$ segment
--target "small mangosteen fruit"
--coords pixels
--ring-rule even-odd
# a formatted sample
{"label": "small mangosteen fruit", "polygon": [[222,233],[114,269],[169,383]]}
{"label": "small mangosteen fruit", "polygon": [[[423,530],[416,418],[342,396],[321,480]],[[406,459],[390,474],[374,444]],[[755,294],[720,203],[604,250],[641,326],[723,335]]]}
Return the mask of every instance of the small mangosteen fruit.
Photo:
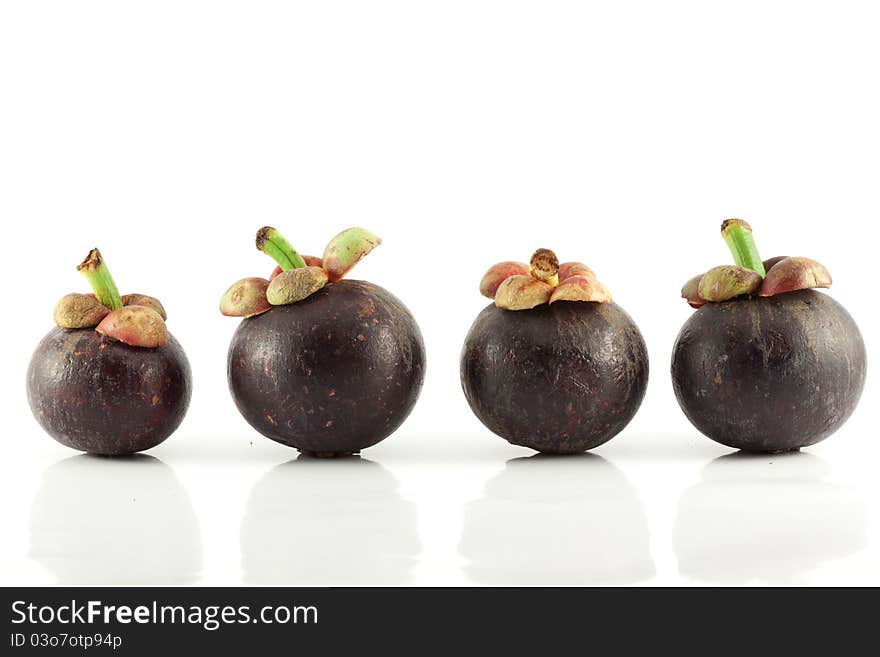
{"label": "small mangosteen fruit", "polygon": [[587,266],[576,262],[559,263],[554,252],[539,248],[529,264],[511,261],[499,263],[488,269],[481,282],[480,292],[495,301],[479,314],[466,337],[461,357],[461,384],[471,409],[485,426],[510,442],[542,452],[561,454],[580,453],[603,444],[621,431],[632,419],[643,400],[648,378],[648,357],[644,340],[630,316],[612,301],[609,293]]}
{"label": "small mangosteen fruit", "polygon": [[784,452],[814,444],[830,436],[846,421],[856,407],[863,388],[866,371],[866,353],[861,334],[850,314],[829,295],[814,290],[832,284],[827,269],[811,258],[779,257],[761,261],[748,222],[731,218],[722,224],[722,234],[733,254],[736,266],[718,266],[686,283],[681,294],[696,311],[683,326],[674,345],[671,370],[675,394],[684,413],[696,428],[716,442],[738,449],[757,452]]}
{"label": "small mangosteen fruit", "polygon": [[232,285],[220,301],[221,313],[244,318],[233,336],[228,355],[228,382],[233,399],[245,419],[262,435],[311,455],[331,457],[354,454],[385,439],[401,425],[416,403],[424,378],[425,357],[422,336],[414,318],[400,300],[379,286],[364,281],[342,280],[346,273],[381,241],[363,228],[349,228],[332,239],[321,257],[300,256],[275,228],[265,227],[257,233],[257,248],[274,258],[279,265],[269,279],[247,278]]}
{"label": "small mangosteen fruit", "polygon": [[57,325],[41,341],[31,359],[27,375],[27,392],[31,408],[40,425],[55,439],[66,446],[94,454],[111,456],[128,455],[154,447],[170,436],[183,420],[191,397],[191,371],[182,347],[166,330],[164,309],[157,299],[139,294],[120,296],[100,252],[94,248],[79,268],[94,289],[94,294],[67,294],[55,307],[54,318]]}

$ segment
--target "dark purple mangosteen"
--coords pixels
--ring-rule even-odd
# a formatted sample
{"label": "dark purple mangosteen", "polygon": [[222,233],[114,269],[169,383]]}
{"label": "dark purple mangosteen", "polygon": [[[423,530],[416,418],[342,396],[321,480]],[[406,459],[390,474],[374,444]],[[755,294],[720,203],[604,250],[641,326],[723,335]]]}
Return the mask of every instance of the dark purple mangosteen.
{"label": "dark purple mangosteen", "polygon": [[587,266],[575,262],[560,264],[553,252],[540,248],[533,256],[530,264],[503,261],[489,269],[481,283],[481,293],[496,301],[481,312],[468,333],[461,356],[461,383],[471,409],[485,426],[510,442],[545,453],[566,454],[580,453],[603,444],[619,433],[633,419],[645,394],[649,371],[646,345],[635,323],[624,310],[612,302],[610,294]]}
{"label": "dark purple mangosteen", "polygon": [[280,264],[270,279],[246,278],[232,285],[221,300],[221,313],[244,318],[233,336],[228,355],[228,383],[235,403],[246,420],[262,435],[311,455],[332,457],[355,454],[385,439],[401,425],[417,402],[424,378],[425,360],[423,340],[417,324],[405,305],[387,290],[368,282],[341,279],[365,255],[381,241],[363,228],[348,228],[330,241],[322,258],[299,255],[275,229],[267,227],[258,232],[257,246]]}
{"label": "dark purple mangosteen", "polygon": [[166,330],[164,309],[158,299],[138,294],[120,296],[99,251],[95,248],[78,268],[93,286],[94,294],[68,294],[57,303],[54,315],[57,326],[41,341],[31,359],[27,375],[27,391],[31,408],[40,425],[55,439],[66,446],[94,454],[113,456],[128,455],[154,447],[170,436],[181,423],[189,404],[192,384],[189,364],[180,345]]}
{"label": "dark purple mangosteen", "polygon": [[855,409],[863,388],[866,371],[866,352],[860,331],[849,313],[830,296],[812,289],[829,287],[832,279],[826,268],[811,258],[780,257],[761,262],[748,223],[732,218],[722,223],[722,233],[734,256],[736,266],[720,266],[690,280],[681,293],[696,310],[681,329],[673,349],[672,366],[673,387],[680,406],[693,425],[712,440],[737,449],[756,452],[780,452],[800,449],[825,439],[842,426]]}

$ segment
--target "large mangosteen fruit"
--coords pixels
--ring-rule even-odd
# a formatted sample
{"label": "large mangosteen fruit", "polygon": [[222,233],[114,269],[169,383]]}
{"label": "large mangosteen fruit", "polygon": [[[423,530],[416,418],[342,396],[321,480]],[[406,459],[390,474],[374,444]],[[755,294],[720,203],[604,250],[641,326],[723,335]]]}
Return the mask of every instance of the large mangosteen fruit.
{"label": "large mangosteen fruit", "polygon": [[416,322],[402,302],[385,289],[366,281],[343,280],[343,276],[380,241],[372,233],[356,227],[342,232],[329,243],[322,258],[300,256],[275,229],[267,227],[258,232],[257,247],[274,258],[279,266],[269,279],[247,278],[232,285],[221,300],[221,313],[244,318],[233,336],[228,355],[228,383],[235,403],[246,420],[262,435],[311,455],[332,457],[354,454],[383,440],[399,427],[414,407],[424,379],[425,357],[422,337]]}
{"label": "large mangosteen fruit", "polygon": [[480,285],[481,293],[495,301],[480,313],[466,337],[461,357],[461,383],[471,409],[485,426],[510,442],[542,452],[561,454],[580,453],[603,444],[619,433],[632,420],[644,396],[648,378],[648,358],[645,343],[635,323],[624,310],[612,302],[610,294],[586,265],[574,262],[559,264],[554,252],[539,248],[528,264],[508,261],[489,268]]}
{"label": "large mangosteen fruit", "polygon": [[127,455],[154,447],[170,436],[181,423],[189,404],[192,386],[190,368],[182,347],[166,330],[164,309],[157,299],[139,294],[120,296],[99,250],[93,249],[79,268],[94,288],[94,294],[68,294],[59,301],[54,314],[56,325],[40,343],[31,359],[27,375],[27,392],[31,408],[40,425],[55,439],[68,447],[99,455]]}
{"label": "large mangosteen fruit", "polygon": [[781,257],[760,261],[749,224],[736,218],[723,222],[722,233],[734,256],[737,265],[716,267],[688,281],[681,293],[696,310],[681,329],[673,349],[672,372],[674,391],[682,410],[695,427],[711,439],[733,448],[758,452],[783,452],[814,444],[830,436],[849,418],[860,398],[866,374],[866,351],[859,329],[847,310],[828,295],[812,288],[828,288],[832,280],[826,268],[811,258]]}

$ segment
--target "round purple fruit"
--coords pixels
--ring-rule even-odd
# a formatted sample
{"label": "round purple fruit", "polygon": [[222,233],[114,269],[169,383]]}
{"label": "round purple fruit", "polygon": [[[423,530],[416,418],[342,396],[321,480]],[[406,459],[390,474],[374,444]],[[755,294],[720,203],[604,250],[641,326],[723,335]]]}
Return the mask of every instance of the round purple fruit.
{"label": "round purple fruit", "polygon": [[512,443],[545,453],[568,454],[584,452],[606,442],[622,431],[638,410],[646,390],[649,369],[646,345],[636,325],[626,312],[611,301],[610,294],[587,266],[575,262],[559,265],[554,253],[542,248],[533,255],[531,263],[503,262],[489,269],[481,284],[481,292],[496,302],[482,310],[467,335],[461,357],[461,383],[470,408],[487,428]]}
{"label": "round purple fruit", "polygon": [[380,241],[374,235],[358,227],[342,232],[330,242],[322,258],[299,255],[274,229],[264,228],[258,233],[257,246],[280,264],[269,280],[250,278],[235,283],[221,299],[221,313],[244,318],[233,336],[228,355],[228,382],[233,399],[245,419],[262,435],[311,455],[332,457],[354,454],[385,439],[401,425],[416,404],[424,379],[425,362],[424,345],[417,323],[402,302],[383,288],[365,281],[343,280],[344,274]]}
{"label": "round purple fruit", "polygon": [[861,333],[849,313],[831,297],[812,288],[830,287],[831,278],[826,268],[811,258],[779,257],[762,262],[758,254],[749,224],[734,218],[723,223],[721,231],[733,254],[737,265],[716,267],[688,281],[681,294],[697,310],[682,327],[673,349],[672,378],[677,401],[692,424],[709,438],[733,448],[757,452],[782,452],[812,445],[830,436],[849,418],[859,401],[866,375],[866,353]]}
{"label": "round purple fruit", "polygon": [[55,307],[56,326],[45,336],[32,356],[27,375],[27,391],[31,408],[40,425],[56,440],[71,448],[95,454],[113,456],[128,455],[154,447],[170,436],[180,424],[188,407],[192,388],[190,368],[182,347],[166,330],[164,309],[158,300],[141,294],[120,296],[99,251],[95,248],[79,268],[93,286],[94,294],[68,294]]}

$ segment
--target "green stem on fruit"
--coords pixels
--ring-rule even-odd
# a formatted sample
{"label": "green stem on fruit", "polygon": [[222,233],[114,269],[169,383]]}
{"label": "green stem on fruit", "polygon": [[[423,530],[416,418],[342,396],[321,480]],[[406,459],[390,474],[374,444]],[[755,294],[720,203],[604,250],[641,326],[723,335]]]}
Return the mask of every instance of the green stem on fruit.
{"label": "green stem on fruit", "polygon": [[111,274],[98,249],[94,247],[86,258],[77,268],[88,280],[98,301],[112,311],[123,307],[123,303]]}
{"label": "green stem on fruit", "polygon": [[755,243],[750,225],[746,221],[739,219],[727,219],[722,223],[721,232],[733,256],[736,265],[756,272],[764,278],[766,272]]}
{"label": "green stem on fruit", "polygon": [[274,228],[267,226],[259,230],[256,237],[256,243],[257,249],[272,257],[284,271],[306,267],[306,262],[286,239]]}

